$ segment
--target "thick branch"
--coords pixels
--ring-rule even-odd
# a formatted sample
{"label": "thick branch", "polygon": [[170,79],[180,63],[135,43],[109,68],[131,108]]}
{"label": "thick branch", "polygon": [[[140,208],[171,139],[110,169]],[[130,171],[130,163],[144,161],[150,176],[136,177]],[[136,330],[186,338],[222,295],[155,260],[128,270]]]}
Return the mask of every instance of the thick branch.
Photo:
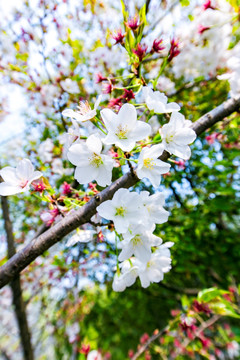
{"label": "thick branch", "polygon": [[[66,235],[81,225],[86,224],[96,212],[96,207],[106,200],[111,199],[116,191],[120,188],[128,188],[136,184],[139,180],[135,174],[128,172],[93,198],[86,204],[72,215],[67,216],[48,230],[36,238],[14,256],[0,268],[0,288],[7,284],[10,280],[20,272],[35,259],[60,240]],[[228,100],[213,110],[203,116],[192,125],[192,127],[196,132],[199,135],[206,130],[225,117],[238,110],[240,106],[240,96],[236,98]],[[165,162],[170,156],[165,150],[160,159]]]}
{"label": "thick branch", "polygon": [[[33,360],[34,356],[32,347],[31,342],[31,338],[27,320],[25,305],[23,299],[20,279],[20,275],[18,273],[10,283],[10,285],[12,292],[13,300],[12,300],[17,321],[20,335],[21,342],[23,350],[25,360]],[[1,200],[5,231],[6,231],[8,248],[8,259],[12,258],[16,253],[13,232],[12,225],[9,214],[9,209],[7,197],[2,197]]]}

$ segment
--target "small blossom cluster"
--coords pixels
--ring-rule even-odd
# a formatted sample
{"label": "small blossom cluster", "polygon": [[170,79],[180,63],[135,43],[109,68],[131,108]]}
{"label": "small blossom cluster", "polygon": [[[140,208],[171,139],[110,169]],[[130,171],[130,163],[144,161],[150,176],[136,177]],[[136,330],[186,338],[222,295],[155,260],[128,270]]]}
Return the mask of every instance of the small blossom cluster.
{"label": "small blossom cluster", "polygon": [[119,266],[113,282],[113,289],[116,291],[124,291],[126,287],[131,286],[139,275],[141,283],[144,288],[149,286],[153,282],[158,282],[162,280],[164,273],[169,271],[171,267],[170,253],[169,248],[174,244],[170,242],[163,244],[161,238],[153,234],[156,224],[161,224],[167,221],[169,214],[163,207],[165,201],[163,193],[157,193],[151,196],[148,191],[143,191],[139,194],[125,189],[119,189],[114,195],[113,199],[104,202],[97,208],[99,215],[106,219],[113,221],[116,230],[121,240],[119,246],[121,251],[117,259],[121,262]]}
{"label": "small blossom cluster", "polygon": [[[142,91],[147,108],[152,112],[157,114],[172,113],[169,123],[165,125],[159,130],[163,143],[150,146],[137,145],[137,142],[147,139],[152,132],[151,124],[138,120],[136,108],[131,104],[124,104],[117,114],[108,108],[100,111],[102,121],[98,122],[102,127],[104,135],[96,132],[91,134],[86,141],[77,139],[68,149],[67,158],[76,166],[74,178],[81,184],[85,184],[94,180],[101,186],[110,185],[112,180],[112,171],[114,166],[118,166],[116,157],[113,153],[112,147],[119,148],[122,153],[126,152],[130,155],[125,160],[132,156],[134,163],[137,162],[136,173],[139,179],[147,178],[154,187],[159,187],[161,179],[161,175],[169,172],[170,164],[164,162],[159,159],[164,150],[185,160],[189,159],[191,153],[189,145],[195,140],[196,134],[190,127],[191,123],[179,112],[180,108],[177,103],[168,103],[167,97],[158,91],[154,91],[146,85]],[[151,195],[144,190],[140,194],[124,189],[119,189],[114,195],[112,200],[105,201],[97,208],[99,215],[103,218],[113,222],[117,236],[120,240],[119,245],[121,251],[118,257],[119,262],[113,283],[113,290],[118,291],[124,291],[126,287],[131,286],[139,275],[142,287],[147,287],[153,282],[158,282],[162,280],[165,273],[171,269],[170,247],[174,244],[170,242],[163,244],[161,238],[153,234],[156,224],[166,223],[169,213],[163,208],[164,202],[164,197],[162,193]],[[82,103],[76,112],[69,109],[65,110],[63,114],[81,123],[90,120],[94,122],[98,121],[97,116],[97,109],[99,102],[99,97],[93,110],[86,103]],[[111,150],[104,154],[104,146]],[[139,146],[143,148],[138,156],[139,150]],[[74,239],[74,243],[80,240]]]}
{"label": "small blossom cluster", "polygon": [[227,66],[229,70],[229,72],[225,74],[218,76],[219,81],[220,80],[228,80],[230,85],[230,94],[232,97],[236,96],[240,94],[240,47],[240,43],[238,43],[234,48],[228,51],[229,55],[229,58],[227,62]]}
{"label": "small blossom cluster", "polygon": [[[61,115],[71,118],[74,128],[72,132],[68,130],[67,137],[68,146],[66,153],[68,159],[75,167],[74,178],[82,185],[88,184],[95,180],[99,186],[104,187],[111,184],[113,168],[121,164],[119,158],[125,162],[130,161],[137,164],[135,168],[131,165],[131,170],[136,172],[139,179],[148,179],[156,189],[160,184],[161,175],[169,172],[170,164],[159,159],[164,150],[185,160],[189,159],[191,153],[189,145],[197,136],[191,127],[191,123],[179,112],[180,106],[175,103],[168,103],[167,97],[158,91],[153,91],[149,86],[144,86],[142,92],[145,102],[145,107],[153,114],[171,113],[170,121],[159,129],[162,142],[149,146],[149,137],[152,132],[152,126],[146,121],[139,121],[136,108],[133,104],[125,103],[117,114],[108,108],[100,111],[101,119],[98,118],[97,109],[103,97],[99,96],[92,110],[87,101],[82,101],[76,112],[66,108]],[[153,233],[157,224],[161,224],[167,221],[169,213],[163,208],[164,202],[164,195],[158,192],[152,195],[143,190],[140,194],[124,189],[119,189],[114,195],[112,200],[106,201],[99,205],[97,209],[100,216],[114,223],[116,233],[120,240],[119,247],[121,251],[118,257],[119,264],[113,283],[113,290],[122,291],[133,284],[138,276],[144,288],[149,286],[151,282],[158,282],[162,280],[165,273],[171,269],[170,247],[174,244],[170,242],[162,244],[162,239]],[[23,159],[18,165],[16,169],[9,167],[3,168],[0,173],[4,181],[0,185],[0,195],[10,195],[28,190],[32,181],[42,176],[40,172],[34,171],[33,166],[28,159]],[[85,229],[77,232],[69,241],[67,246],[72,246],[77,242],[89,242],[99,231]],[[83,139],[79,127],[86,123],[91,123],[94,130],[87,138]],[[50,226],[58,215],[57,208],[55,212],[42,214],[42,219]],[[53,144],[48,142],[47,162],[51,156]],[[46,189],[38,186],[41,182],[33,187],[35,191],[42,191]]]}

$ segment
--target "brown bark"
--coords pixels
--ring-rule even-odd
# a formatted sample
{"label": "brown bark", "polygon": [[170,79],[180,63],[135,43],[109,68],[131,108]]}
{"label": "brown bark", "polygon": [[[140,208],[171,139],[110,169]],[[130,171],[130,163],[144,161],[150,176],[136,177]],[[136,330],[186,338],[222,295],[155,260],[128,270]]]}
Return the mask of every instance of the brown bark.
{"label": "brown bark", "polygon": [[[20,335],[21,343],[25,360],[34,360],[34,356],[32,347],[31,342],[31,338],[27,320],[25,305],[23,299],[20,279],[20,275],[18,273],[10,283],[10,285],[12,292],[13,299],[12,300],[17,321]],[[5,231],[7,236],[8,254],[8,259],[9,259],[16,254],[12,225],[9,214],[9,209],[7,197],[2,197],[1,200]]]}
{"label": "brown bark", "polygon": [[[139,180],[135,174],[130,171],[117,180],[93,198],[86,204],[72,215],[66,217],[39,236],[35,238],[24,248],[16,254],[6,263],[0,268],[0,289],[4,286],[35,259],[60,240],[66,235],[81,225],[86,224],[96,212],[96,207],[106,200],[111,199],[116,191],[120,188],[128,188],[136,184]],[[203,116],[192,125],[193,130],[199,135],[219,121],[223,119],[239,109],[240,105],[240,96],[227,100],[216,108]],[[166,161],[171,155],[165,151],[160,158],[162,161]]]}

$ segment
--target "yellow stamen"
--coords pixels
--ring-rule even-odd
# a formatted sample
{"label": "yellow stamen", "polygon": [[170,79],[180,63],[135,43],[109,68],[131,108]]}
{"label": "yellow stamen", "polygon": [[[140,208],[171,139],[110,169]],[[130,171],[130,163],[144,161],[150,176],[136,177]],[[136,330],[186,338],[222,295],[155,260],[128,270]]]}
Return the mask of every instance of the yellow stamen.
{"label": "yellow stamen", "polygon": [[143,161],[144,167],[145,167],[152,170],[155,164],[156,166],[156,164],[153,160],[153,158],[145,158]]}
{"label": "yellow stamen", "polygon": [[103,160],[102,160],[101,156],[95,153],[94,152],[91,158],[89,158],[90,164],[98,168],[99,166],[103,164]]}
{"label": "yellow stamen", "polygon": [[122,207],[118,207],[120,208],[116,208],[116,211],[115,216],[119,216],[124,217],[124,216],[126,213],[126,208]]}
{"label": "yellow stamen", "polygon": [[81,101],[78,107],[77,108],[77,112],[82,116],[83,116],[89,112],[90,110],[91,112],[91,108],[88,102],[89,101]]}
{"label": "yellow stamen", "polygon": [[128,130],[127,126],[122,126],[120,124],[115,135],[120,139],[127,139],[127,135],[129,131]]}

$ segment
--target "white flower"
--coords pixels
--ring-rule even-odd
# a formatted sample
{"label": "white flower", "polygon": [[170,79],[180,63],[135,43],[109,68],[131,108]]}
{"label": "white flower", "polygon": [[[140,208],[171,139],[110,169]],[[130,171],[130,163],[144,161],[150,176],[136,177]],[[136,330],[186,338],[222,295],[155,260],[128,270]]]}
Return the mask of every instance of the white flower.
{"label": "white flower", "polygon": [[77,111],[73,111],[72,109],[65,109],[62,113],[62,115],[69,117],[78,121],[83,122],[93,119],[96,115],[97,112],[96,111],[101,101],[102,97],[101,94],[97,99],[94,106],[94,110],[93,108],[92,110],[88,102],[89,101],[83,101],[79,103],[81,104],[77,107]]}
{"label": "white flower", "polygon": [[106,127],[108,131],[106,138],[104,139],[104,143],[108,145],[114,144],[118,147],[125,151],[131,151],[134,147],[136,142],[145,138],[151,133],[151,126],[144,122],[137,120],[137,114],[136,110],[134,106],[130,104],[124,104],[121,108],[118,114],[109,109],[104,109],[101,111],[101,115],[104,121]]}
{"label": "white flower", "polygon": [[168,98],[162,93],[158,91],[153,91],[150,87],[146,86],[144,86],[142,90],[144,95],[146,104],[149,110],[153,110],[154,112],[159,114],[163,113],[167,113],[179,111],[180,107],[177,103],[173,102],[168,104],[167,103]]}
{"label": "white flower", "polygon": [[240,347],[238,343],[235,340],[227,344],[227,352],[230,359],[233,359],[238,357],[240,353]]}
{"label": "white flower", "polygon": [[157,283],[163,280],[164,274],[164,273],[168,272],[171,268],[171,261],[169,247],[170,247],[174,244],[171,242],[167,242],[159,247],[151,256],[150,260],[146,263],[148,264],[143,263],[139,268],[139,275],[142,287],[147,288],[150,284],[151,283],[155,282]]}
{"label": "white flower", "polygon": [[39,155],[41,160],[44,162],[50,162],[52,161],[53,153],[52,153],[54,146],[53,140],[49,138],[48,139],[44,141],[39,145],[38,150]]}
{"label": "white flower", "polygon": [[74,245],[77,243],[86,243],[92,240],[93,240],[93,238],[96,233],[96,231],[92,230],[77,230],[75,234],[67,241],[66,246],[69,247]]}
{"label": "white flower", "polygon": [[138,275],[138,270],[137,261],[135,258],[131,258],[131,264],[130,261],[124,261],[121,265],[120,263],[121,273],[122,274],[116,273],[114,277],[112,286],[113,290],[117,292],[121,292],[125,290],[127,286],[128,287],[134,284]]}
{"label": "white flower", "polygon": [[72,174],[72,169],[70,168],[65,168],[63,167],[63,163],[62,159],[58,158],[54,158],[51,164],[51,171],[56,174],[63,175],[65,174],[68,175]]}
{"label": "white flower", "polygon": [[95,135],[91,135],[85,142],[80,142],[71,146],[67,154],[69,161],[76,166],[74,178],[81,184],[85,184],[95,180],[101,186],[111,185],[112,171],[114,164],[114,160],[110,156],[101,154],[102,147],[102,143],[100,139]]}
{"label": "white flower", "polygon": [[63,90],[67,92],[72,94],[76,94],[80,92],[77,82],[72,80],[68,78],[69,79],[66,79],[60,82],[60,84]]}
{"label": "white flower", "polygon": [[87,356],[87,360],[102,360],[102,356],[101,355],[97,350],[92,350],[94,351],[90,351]]}
{"label": "white flower", "polygon": [[67,152],[72,144],[78,142],[79,139],[81,135],[81,130],[77,122],[78,121],[76,121],[72,119],[72,122],[73,126],[69,127],[67,133],[65,133],[59,136],[59,140],[62,145],[63,143],[64,148],[63,149],[63,157],[66,158]]}
{"label": "white flower", "polygon": [[192,143],[196,139],[196,135],[195,131],[190,128],[189,129],[190,121],[186,120],[184,116],[180,113],[172,113],[169,123],[164,125],[159,131],[161,135],[162,139],[162,143],[166,151],[177,156],[186,160],[190,159],[191,154],[191,150],[188,144]]}
{"label": "white flower", "polygon": [[158,145],[154,145],[150,148],[146,147],[143,148],[139,156],[137,170],[136,168],[137,175],[140,179],[147,178],[149,179],[154,187],[158,187],[160,184],[161,178],[161,174],[164,174],[168,172],[171,166],[167,163],[160,160],[158,158],[163,152],[165,147],[161,144]]}
{"label": "white flower", "polygon": [[167,221],[169,216],[169,212],[164,209],[163,207],[165,203],[165,198],[163,193],[159,192],[156,193],[152,195],[147,191],[141,191],[140,195],[143,201],[143,203],[147,210],[149,215],[149,219],[150,225],[151,226],[156,223],[157,224],[161,224]]}
{"label": "white flower", "polygon": [[118,189],[114,195],[112,200],[107,200],[97,207],[97,210],[100,216],[106,219],[113,221],[117,232],[120,233],[126,233],[128,229],[130,224],[136,224],[140,223],[146,214],[140,195],[135,192],[131,192],[126,189]]}
{"label": "white flower", "polygon": [[[70,344],[74,343],[76,341],[78,334],[79,336],[80,330],[80,326],[78,322],[73,323],[71,326],[66,327],[66,332],[68,336]],[[56,299],[56,296],[55,297]]]}
{"label": "white flower", "polygon": [[8,166],[0,170],[0,176],[3,178],[4,182],[0,183],[0,195],[5,196],[11,195],[24,192],[29,190],[31,182],[41,177],[42,173],[38,171],[34,171],[33,165],[32,165],[31,161],[27,159],[22,159],[18,164],[16,168],[10,167]]}
{"label": "white flower", "polygon": [[145,231],[142,233],[137,233],[134,231],[136,233],[134,236],[127,233],[123,235],[124,240],[121,241],[119,246],[122,250],[119,256],[119,260],[122,261],[129,259],[132,255],[135,255],[137,259],[144,263],[146,263],[150,260],[151,256],[151,247],[160,245],[162,243],[162,239],[160,237],[156,236],[150,231]]}

